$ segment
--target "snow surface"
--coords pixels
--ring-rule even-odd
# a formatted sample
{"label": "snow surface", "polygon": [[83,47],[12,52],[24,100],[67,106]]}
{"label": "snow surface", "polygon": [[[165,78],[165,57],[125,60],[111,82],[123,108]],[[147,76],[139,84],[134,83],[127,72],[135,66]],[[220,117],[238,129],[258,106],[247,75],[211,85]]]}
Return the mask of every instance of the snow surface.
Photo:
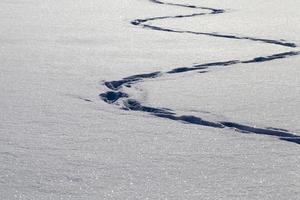
{"label": "snow surface", "polygon": [[[300,199],[300,143],[286,141],[275,135],[257,134],[227,127],[217,128],[157,116],[152,113],[123,110],[122,98],[112,104],[102,101],[99,95],[112,90],[103,85],[104,81],[121,80],[125,77],[159,71],[164,73],[179,67],[187,67],[197,64],[234,60],[246,61],[257,57],[273,55],[293,51],[300,51],[299,47],[294,48],[255,41],[157,31],[130,24],[132,20],[163,16],[187,15],[197,12],[209,13],[211,11],[156,3],[146,0],[116,0],[112,1],[80,0],[1,0],[0,5],[0,172],[0,200],[21,199],[31,200],[56,199],[252,199]],[[300,135],[300,55],[260,63],[239,63],[225,67],[211,66],[206,74],[196,71],[174,74],[134,82],[130,88],[124,87],[117,89],[144,105],[153,108],[167,108],[176,113],[176,117],[191,115],[214,123],[231,122],[267,131],[269,127],[284,129],[284,133]],[[167,0],[172,3],[187,4],[227,10],[222,14],[154,20],[143,24],[175,30],[201,32],[278,40],[283,39],[300,47],[300,2],[295,0],[278,1],[247,0]]]}

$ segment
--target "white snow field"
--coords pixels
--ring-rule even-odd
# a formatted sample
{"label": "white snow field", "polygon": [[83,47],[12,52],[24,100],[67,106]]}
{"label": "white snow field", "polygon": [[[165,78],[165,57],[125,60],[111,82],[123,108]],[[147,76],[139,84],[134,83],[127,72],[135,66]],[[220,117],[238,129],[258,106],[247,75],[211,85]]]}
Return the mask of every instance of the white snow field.
{"label": "white snow field", "polygon": [[299,199],[300,191],[300,0],[275,0],[271,1],[255,0],[105,0],[0,0],[0,200],[53,200],[152,199],[250,200]]}

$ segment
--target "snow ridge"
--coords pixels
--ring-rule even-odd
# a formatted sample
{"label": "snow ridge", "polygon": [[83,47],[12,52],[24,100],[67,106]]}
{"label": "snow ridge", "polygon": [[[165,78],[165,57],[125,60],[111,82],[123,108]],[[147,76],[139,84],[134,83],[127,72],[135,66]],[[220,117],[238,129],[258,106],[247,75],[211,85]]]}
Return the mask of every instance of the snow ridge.
{"label": "snow ridge", "polygon": [[[190,71],[196,71],[199,73],[205,73],[213,67],[221,67],[230,66],[238,64],[244,64],[266,62],[279,59],[284,59],[288,57],[300,55],[300,51],[290,51],[277,54],[257,57],[247,60],[237,60],[221,61],[194,65],[183,67],[175,68],[172,70],[164,72],[159,71],[155,72],[134,75],[117,80],[111,81],[105,81],[104,84],[109,90],[99,95],[102,100],[109,104],[120,105],[119,102],[121,103],[121,109],[132,111],[138,111],[148,113],[157,117],[185,123],[204,126],[221,129],[225,128],[229,128],[241,133],[266,135],[276,137],[281,140],[298,144],[300,144],[300,136],[287,130],[285,130],[278,128],[261,128],[240,124],[235,122],[221,121],[209,121],[196,116],[188,115],[177,115],[175,111],[165,108],[156,108],[142,105],[138,100],[130,98],[130,95],[121,91],[122,87],[130,87],[138,82],[157,78],[163,76],[169,76],[174,74],[183,73]],[[208,12],[198,12],[187,15],[164,16],[141,19],[136,19],[130,22],[132,25],[139,26],[146,29],[183,34],[204,35],[212,37],[217,37],[227,39],[244,40],[282,46],[290,48],[295,48],[298,46],[294,43],[288,42],[282,40],[278,40],[241,36],[216,33],[203,32],[185,31],[160,27],[147,24],[146,22],[164,19],[186,18],[207,15],[213,15],[225,13],[227,10],[205,7],[201,7],[193,5],[185,4],[170,3],[157,0],[149,0],[150,2],[163,5],[183,7],[195,10],[210,11]]]}

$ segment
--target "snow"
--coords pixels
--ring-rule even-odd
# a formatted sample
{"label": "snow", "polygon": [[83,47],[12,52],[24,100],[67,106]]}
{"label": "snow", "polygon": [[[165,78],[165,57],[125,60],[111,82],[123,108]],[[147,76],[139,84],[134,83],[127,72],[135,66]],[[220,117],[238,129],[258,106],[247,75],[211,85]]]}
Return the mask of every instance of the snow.
{"label": "snow", "polygon": [[[150,113],[122,110],[122,98],[115,104],[108,104],[99,98],[99,94],[111,90],[103,85],[103,81],[121,80],[125,77],[159,71],[164,73],[179,67],[187,67],[198,64],[234,60],[246,61],[256,57],[272,55],[292,51],[299,51],[299,47],[293,48],[256,41],[227,39],[207,36],[154,31],[130,24],[131,20],[195,13],[194,9],[158,4],[145,0],[116,0],[112,1],[80,0],[49,1],[45,0],[0,1],[0,112],[0,199],[6,200],[21,199],[36,200],[51,199],[214,199],[297,199],[300,194],[300,154],[299,144],[282,140],[276,136],[242,133],[228,127],[220,129],[158,117]],[[174,74],[164,74],[160,77],[134,83],[131,88],[123,87],[119,90],[125,92],[143,105],[155,108],[168,108],[175,112],[176,116],[191,115],[215,122],[232,122],[253,127],[286,129],[290,133],[300,136],[300,102],[299,55],[260,63],[239,63],[235,65],[222,67],[214,66],[207,69],[207,73],[190,72]],[[156,20],[145,23],[171,29],[218,33],[276,40],[282,39],[300,46],[299,3],[293,0],[267,2],[260,0],[246,1],[218,0],[168,0],[173,2],[224,9],[228,12],[213,16],[209,15],[186,18]],[[210,13],[206,9],[196,11]]]}

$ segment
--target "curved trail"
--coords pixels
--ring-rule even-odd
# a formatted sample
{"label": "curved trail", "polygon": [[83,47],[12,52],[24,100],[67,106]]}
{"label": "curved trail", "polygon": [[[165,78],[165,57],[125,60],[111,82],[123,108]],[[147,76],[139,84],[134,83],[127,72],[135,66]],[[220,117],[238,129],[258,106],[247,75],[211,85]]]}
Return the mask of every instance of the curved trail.
{"label": "curved trail", "polygon": [[[192,124],[222,129],[223,128],[230,128],[241,133],[268,135],[286,141],[300,144],[300,136],[287,130],[275,128],[259,128],[241,124],[235,122],[221,121],[209,121],[196,116],[188,115],[177,115],[175,111],[165,108],[158,108],[145,106],[135,99],[130,98],[129,94],[122,92],[122,87],[128,87],[141,81],[144,81],[148,79],[154,79],[163,76],[171,76],[175,74],[193,71],[204,73],[212,67],[221,67],[242,64],[266,62],[278,59],[282,59],[293,56],[299,55],[300,51],[289,51],[271,55],[258,57],[247,60],[240,60],[238,59],[193,65],[185,67],[175,68],[169,71],[164,72],[160,71],[142,74],[133,75],[119,80],[103,82],[106,87],[107,87],[108,91],[99,95],[101,99],[107,103],[118,105],[121,103],[121,108],[130,111],[136,111],[145,112],[157,117]],[[182,34],[205,35],[205,36],[236,40],[245,40],[293,48],[297,47],[296,44],[280,40],[276,40],[259,38],[224,34],[204,32],[186,31],[165,28],[148,24],[146,22],[164,19],[186,18],[207,15],[213,15],[225,13],[225,10],[206,7],[202,7],[186,4],[169,3],[157,0],[147,0],[153,3],[171,6],[183,7],[195,10],[200,10],[203,12],[198,12],[187,15],[164,16],[142,19],[136,19],[130,22],[132,25],[139,26],[146,29]]]}

